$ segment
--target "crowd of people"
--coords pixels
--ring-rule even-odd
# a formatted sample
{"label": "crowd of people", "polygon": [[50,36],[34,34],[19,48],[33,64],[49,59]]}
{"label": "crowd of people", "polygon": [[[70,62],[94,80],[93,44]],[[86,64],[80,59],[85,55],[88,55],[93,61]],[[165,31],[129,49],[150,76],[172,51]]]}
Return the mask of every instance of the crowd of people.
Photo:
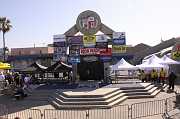
{"label": "crowd of people", "polygon": [[0,82],[4,84],[3,88],[13,87],[12,86],[14,87],[14,96],[22,97],[26,97],[28,95],[24,93],[27,92],[31,92],[29,91],[30,87],[31,77],[29,74],[20,74],[17,72],[12,72],[6,71],[8,72],[0,72]]}
{"label": "crowd of people", "polygon": [[162,86],[166,83],[170,84],[169,85],[169,89],[175,90],[174,89],[174,84],[175,80],[177,77],[173,71],[169,72],[169,73],[163,68],[159,69],[161,70],[157,70],[153,69],[150,71],[139,70],[139,71],[138,75],[140,80],[142,80],[142,82],[153,82],[151,83],[162,85]]}

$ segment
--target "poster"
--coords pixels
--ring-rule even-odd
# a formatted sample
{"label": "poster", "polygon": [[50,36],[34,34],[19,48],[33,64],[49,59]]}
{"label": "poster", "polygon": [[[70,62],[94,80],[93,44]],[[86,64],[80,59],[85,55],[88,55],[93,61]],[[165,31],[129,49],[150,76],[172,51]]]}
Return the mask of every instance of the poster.
{"label": "poster", "polygon": [[96,43],[96,36],[95,35],[92,35],[88,36],[83,36],[83,43],[84,47],[95,47]]}
{"label": "poster", "polygon": [[127,46],[123,45],[113,45],[112,48],[112,53],[117,53],[118,54],[122,53],[126,53]]}
{"label": "poster", "polygon": [[113,45],[126,45],[126,41],[125,32],[113,32],[113,38],[112,42],[113,40]]}
{"label": "poster", "polygon": [[100,56],[112,56],[112,49],[110,48],[102,48],[104,49],[100,49]]}
{"label": "poster", "polygon": [[96,42],[108,42],[108,38],[107,40],[108,37],[105,35],[97,35],[96,38]]}
{"label": "poster", "polygon": [[66,36],[64,34],[60,34],[58,35],[54,35],[53,38],[53,42],[66,42]]}
{"label": "poster", "polygon": [[73,37],[68,37],[69,46],[70,45],[82,45],[83,43],[83,36],[71,36]]}
{"label": "poster", "polygon": [[81,48],[80,51],[80,55],[99,55],[100,53],[100,52],[99,48]]}

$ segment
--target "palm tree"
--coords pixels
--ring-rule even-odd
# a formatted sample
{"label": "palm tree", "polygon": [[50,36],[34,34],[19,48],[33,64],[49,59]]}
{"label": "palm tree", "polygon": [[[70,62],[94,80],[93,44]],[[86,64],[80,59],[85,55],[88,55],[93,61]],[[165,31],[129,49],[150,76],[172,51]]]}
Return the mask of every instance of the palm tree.
{"label": "palm tree", "polygon": [[3,60],[5,61],[6,56],[4,55],[6,55],[6,51],[5,40],[5,33],[9,31],[10,31],[10,30],[12,26],[10,20],[5,17],[0,17],[0,31],[2,31],[3,35]]}

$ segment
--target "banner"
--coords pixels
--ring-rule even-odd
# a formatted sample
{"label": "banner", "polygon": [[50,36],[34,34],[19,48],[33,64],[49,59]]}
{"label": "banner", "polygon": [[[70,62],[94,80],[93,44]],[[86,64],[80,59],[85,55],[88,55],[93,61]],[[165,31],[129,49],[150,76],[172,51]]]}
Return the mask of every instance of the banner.
{"label": "banner", "polygon": [[180,59],[180,43],[178,41],[173,48],[172,50],[171,57],[172,55],[172,59],[177,60],[179,61]]}
{"label": "banner", "polygon": [[83,36],[83,41],[84,47],[95,47],[96,43],[96,36],[92,35],[90,36]]}
{"label": "banner", "polygon": [[55,47],[65,47],[66,46],[66,42],[62,41],[64,42],[54,42],[53,45]]}
{"label": "banner", "polygon": [[80,50],[81,46],[77,45],[72,45],[70,46],[69,47],[69,52],[70,56],[79,56],[80,54]]}
{"label": "banner", "polygon": [[105,35],[97,35],[96,38],[96,42],[108,42],[107,36]]}
{"label": "banner", "polygon": [[100,49],[100,56],[111,56],[112,54],[112,49],[110,48],[103,48],[105,49]]}
{"label": "banner", "polygon": [[108,48],[108,42],[96,42],[96,48]]}
{"label": "banner", "polygon": [[67,50],[66,47],[54,47],[54,53],[57,54],[64,54],[65,55]]}
{"label": "banner", "polygon": [[68,60],[69,63],[80,63],[80,57],[76,56],[78,57],[69,57]]}
{"label": "banner", "polygon": [[65,55],[59,54],[54,54],[53,57],[53,61],[62,61],[66,62],[67,58]]}
{"label": "banner", "polygon": [[126,43],[125,32],[113,32],[113,40],[112,40],[114,45],[125,45]]}
{"label": "banner", "polygon": [[118,53],[116,54],[122,53],[126,53],[126,48],[128,48],[124,45],[113,45],[112,48],[112,53]]}
{"label": "banner", "polygon": [[100,53],[100,52],[99,48],[83,48],[81,49],[80,50],[80,55],[99,55]]}
{"label": "banner", "polygon": [[83,43],[82,38],[83,40],[83,36],[72,36],[74,37],[69,37],[68,39],[69,45],[82,45]]}
{"label": "banner", "polygon": [[91,62],[98,61],[98,57],[94,56],[87,56],[83,57],[83,60],[87,62]]}
{"label": "banner", "polygon": [[66,42],[66,36],[64,34],[60,34],[58,35],[54,35],[53,38],[53,42]]}
{"label": "banner", "polygon": [[111,56],[101,56],[100,59],[101,61],[105,62],[109,62],[113,59],[112,58]]}

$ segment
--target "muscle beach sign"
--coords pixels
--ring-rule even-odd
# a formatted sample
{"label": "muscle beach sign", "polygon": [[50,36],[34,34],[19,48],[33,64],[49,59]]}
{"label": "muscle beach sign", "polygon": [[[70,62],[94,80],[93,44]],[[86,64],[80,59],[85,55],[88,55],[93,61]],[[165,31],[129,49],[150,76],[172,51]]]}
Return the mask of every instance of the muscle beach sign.
{"label": "muscle beach sign", "polygon": [[101,20],[99,15],[95,12],[88,10],[86,11],[85,11],[81,13],[80,14],[77,19],[76,24],[77,27],[79,31],[85,35],[92,35],[96,34],[99,30],[101,26]]}

